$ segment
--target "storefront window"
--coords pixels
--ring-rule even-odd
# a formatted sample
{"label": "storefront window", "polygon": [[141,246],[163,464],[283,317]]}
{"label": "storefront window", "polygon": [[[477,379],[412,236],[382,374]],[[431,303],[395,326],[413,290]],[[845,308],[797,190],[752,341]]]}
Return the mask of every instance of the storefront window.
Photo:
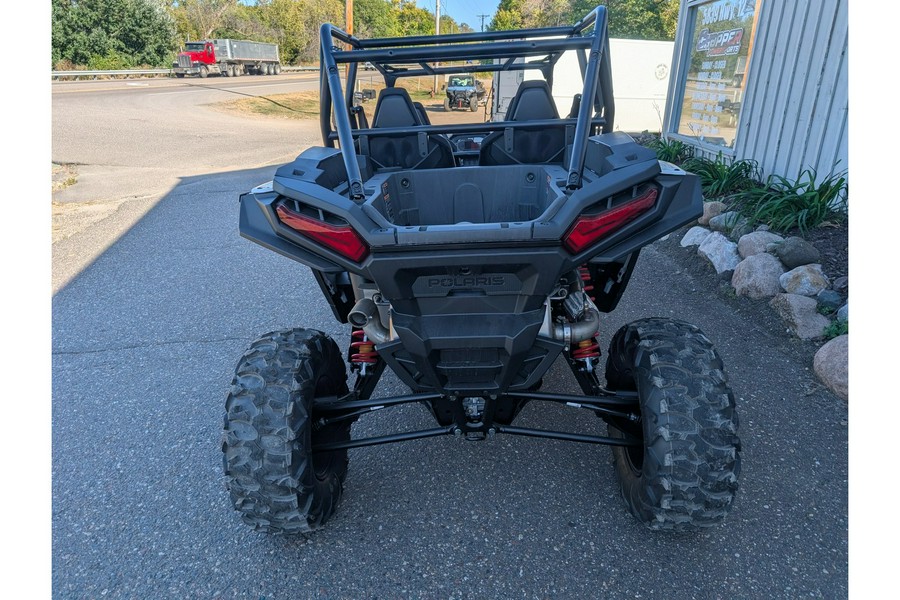
{"label": "storefront window", "polygon": [[692,25],[687,58],[689,63],[681,90],[682,94],[676,133],[713,145],[733,149],[736,135],[738,119],[743,97],[746,73],[751,53],[753,30],[757,14],[757,0],[714,0],[688,8]]}

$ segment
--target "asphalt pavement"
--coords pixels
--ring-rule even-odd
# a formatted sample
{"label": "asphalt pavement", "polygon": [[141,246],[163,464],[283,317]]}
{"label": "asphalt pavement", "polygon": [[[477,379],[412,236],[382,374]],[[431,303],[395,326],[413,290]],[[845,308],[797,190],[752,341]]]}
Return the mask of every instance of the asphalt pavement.
{"label": "asphalt pavement", "polygon": [[[186,175],[139,218],[97,250],[96,259],[62,285],[53,297],[53,543],[52,590],[58,598],[649,598],[838,598],[847,596],[848,565],[847,405],[818,385],[807,363],[769,330],[730,309],[656,247],[646,248],[619,309],[603,321],[601,348],[621,324],[645,316],[675,316],[698,324],[719,348],[739,404],[744,466],[736,504],[724,525],[694,534],[653,533],[634,521],[619,497],[607,447],[500,436],[484,443],[442,438],[352,450],[343,504],[324,530],[292,540],[255,533],[240,522],[224,488],[220,442],[224,400],[237,359],[253,339],[273,329],[300,326],[322,329],[346,345],[348,331],[334,320],[307,268],[238,237],[238,194],[271,177],[275,167]],[[585,411],[533,403],[516,424],[601,434],[603,422]],[[430,416],[419,406],[366,415],[354,427],[354,437],[430,427]],[[577,385],[560,361],[545,380],[545,389],[577,394]],[[376,394],[391,395],[405,392],[395,377],[386,374]],[[75,246],[89,232],[65,240]]]}
{"label": "asphalt pavement", "polygon": [[[500,435],[483,443],[441,438],[352,450],[342,506],[323,530],[294,540],[257,534],[240,522],[225,491],[220,444],[225,398],[238,357],[253,340],[271,330],[300,326],[321,329],[346,346],[349,332],[334,320],[308,269],[238,236],[238,194],[271,177],[276,166],[316,138],[316,124],[238,118],[205,106],[242,93],[274,93],[291,87],[262,77],[193,85],[164,82],[143,86],[53,86],[53,161],[77,163],[80,181],[53,200],[82,215],[100,206],[99,216],[68,230],[53,244],[52,363],[52,593],[57,598],[441,599],[454,598],[842,598],[848,594],[848,406],[817,383],[808,360],[782,333],[725,304],[707,282],[696,280],[657,245],[645,249],[619,308],[602,322],[601,349],[620,325],[645,316],[673,316],[698,324],[718,347],[738,401],[744,464],[736,504],[724,525],[694,534],[653,533],[630,517],[618,492],[608,447]],[[584,410],[532,403],[521,414],[518,425],[603,434],[603,422]],[[420,405],[369,414],[353,426],[354,437],[431,427],[431,418]],[[559,361],[545,379],[545,390],[579,393],[569,370]],[[389,372],[375,393],[386,397],[406,390]],[[297,78],[297,90],[315,85]]]}

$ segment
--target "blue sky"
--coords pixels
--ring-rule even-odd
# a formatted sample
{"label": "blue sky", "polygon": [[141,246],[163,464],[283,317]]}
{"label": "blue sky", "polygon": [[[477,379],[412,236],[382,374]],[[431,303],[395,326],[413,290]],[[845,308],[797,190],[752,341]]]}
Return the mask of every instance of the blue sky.
{"label": "blue sky", "polygon": [[[484,27],[487,28],[499,4],[499,0],[480,1],[476,0],[441,0],[441,12],[450,16],[458,23],[466,23],[476,31],[481,31],[481,18],[476,15],[484,14],[489,15],[484,20]],[[417,0],[417,6],[427,9],[433,13],[435,9],[435,0]]]}

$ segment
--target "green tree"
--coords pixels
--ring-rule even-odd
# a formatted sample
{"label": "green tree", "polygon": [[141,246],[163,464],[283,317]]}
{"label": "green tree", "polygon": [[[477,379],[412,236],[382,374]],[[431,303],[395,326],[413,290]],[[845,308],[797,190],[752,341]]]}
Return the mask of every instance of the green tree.
{"label": "green tree", "polygon": [[609,36],[616,38],[656,40],[673,40],[675,35],[680,2],[676,0],[571,0],[567,22],[574,22],[598,5],[604,5],[608,8],[609,28]]}
{"label": "green tree", "polygon": [[99,69],[129,68],[137,66],[163,66],[169,63],[174,45],[175,26],[163,2],[156,0],[52,0],[51,55],[54,64],[64,60],[76,65],[81,65]]}
{"label": "green tree", "polygon": [[399,35],[398,12],[390,0],[354,0],[354,34],[358,37],[368,38],[373,37],[394,37]]}
{"label": "green tree", "polygon": [[168,0],[169,9],[177,25],[178,33],[183,40],[199,40],[217,37],[227,37],[216,35],[219,29],[224,28],[228,20],[239,8],[238,0]]}

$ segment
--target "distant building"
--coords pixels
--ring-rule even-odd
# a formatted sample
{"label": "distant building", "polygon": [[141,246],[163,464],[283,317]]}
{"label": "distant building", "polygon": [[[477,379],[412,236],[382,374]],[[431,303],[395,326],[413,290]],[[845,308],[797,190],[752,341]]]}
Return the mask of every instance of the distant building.
{"label": "distant building", "polygon": [[776,174],[794,179],[802,169],[813,168],[821,177],[848,169],[848,0],[682,0],[664,123],[667,136],[693,145],[697,154],[713,157],[720,153],[732,159],[754,159],[765,175]]}

